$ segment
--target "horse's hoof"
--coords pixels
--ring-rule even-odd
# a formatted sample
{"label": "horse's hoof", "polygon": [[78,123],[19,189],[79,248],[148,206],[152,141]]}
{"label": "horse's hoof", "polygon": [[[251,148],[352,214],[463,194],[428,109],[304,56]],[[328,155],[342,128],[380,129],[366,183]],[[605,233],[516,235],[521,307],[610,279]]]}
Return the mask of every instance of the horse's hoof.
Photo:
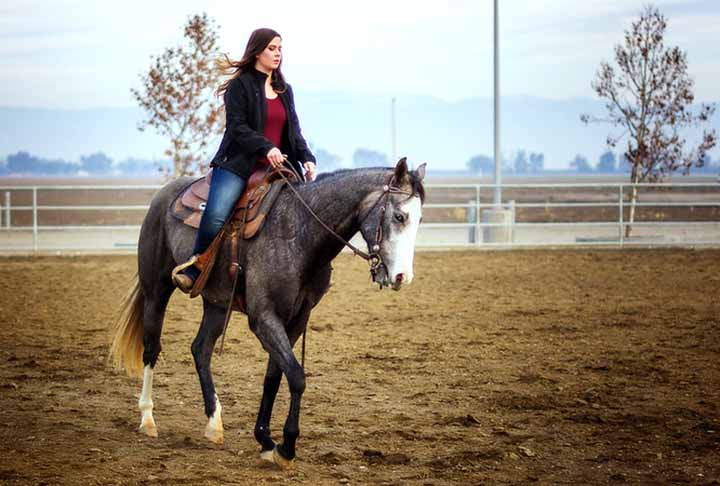
{"label": "horse's hoof", "polygon": [[257,466],[262,467],[274,466],[275,462],[273,458],[274,450],[268,450],[264,451],[261,451],[260,454],[258,461],[257,459]]}
{"label": "horse's hoof", "polygon": [[216,404],[216,409],[212,416],[210,417],[205,430],[205,437],[211,442],[219,445],[224,443],[224,430],[221,412],[222,408],[216,396],[215,398]]}
{"label": "horse's hoof", "polygon": [[204,435],[206,439],[215,444],[222,445],[224,441],[224,433],[222,429],[212,429],[207,427]]}
{"label": "horse's hoof", "polygon": [[149,420],[143,420],[139,428],[139,432],[143,433],[149,437],[154,438],[158,438],[158,433],[156,425],[154,421],[151,417]]}
{"label": "horse's hoof", "polygon": [[289,470],[293,466],[294,460],[292,459],[289,460],[284,458],[278,451],[277,447],[275,447],[272,452],[273,454],[273,460],[281,470]]}
{"label": "horse's hoof", "polygon": [[274,453],[274,449],[272,450],[261,451],[260,456],[260,460],[266,462],[274,463],[273,457]]}
{"label": "horse's hoof", "polygon": [[294,460],[285,459],[278,451],[276,446],[273,450],[262,451],[258,460],[256,464],[260,467],[276,467],[282,470],[289,470],[293,466]]}

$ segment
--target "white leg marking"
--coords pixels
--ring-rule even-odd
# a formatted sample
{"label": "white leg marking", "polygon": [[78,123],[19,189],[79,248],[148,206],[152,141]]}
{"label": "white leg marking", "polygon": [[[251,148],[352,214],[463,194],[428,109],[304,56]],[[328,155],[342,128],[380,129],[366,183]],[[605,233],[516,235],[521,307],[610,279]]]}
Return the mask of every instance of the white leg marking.
{"label": "white leg marking", "polygon": [[221,415],[222,411],[222,407],[218,398],[215,394],[215,403],[216,407],[214,413],[209,419],[205,432],[205,437],[210,441],[217,444],[222,444],[224,441],[224,436],[222,419]]}
{"label": "white leg marking", "polygon": [[275,464],[274,457],[274,453],[275,455],[274,448],[273,450],[263,451],[260,454],[260,461],[258,465],[273,464]]}
{"label": "white leg marking", "polygon": [[138,405],[142,415],[139,431],[150,437],[157,437],[158,434],[155,422],[152,415],[153,407],[152,395],[153,377],[153,370],[150,365],[146,365],[144,369],[143,387],[139,400]]}

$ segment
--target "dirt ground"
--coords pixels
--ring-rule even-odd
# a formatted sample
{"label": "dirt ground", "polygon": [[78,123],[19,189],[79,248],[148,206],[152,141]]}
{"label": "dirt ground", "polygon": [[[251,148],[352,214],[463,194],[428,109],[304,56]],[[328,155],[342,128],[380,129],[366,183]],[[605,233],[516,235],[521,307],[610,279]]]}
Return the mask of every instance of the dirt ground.
{"label": "dirt ground", "polygon": [[[336,260],[333,287],[313,316],[307,342],[308,385],[304,397],[295,469],[288,472],[257,467],[258,447],[251,436],[261,392],[266,357],[243,317],[232,318],[224,355],[213,358],[214,372],[226,427],[224,446],[214,446],[202,438],[206,421],[190,348],[201,312],[201,301],[174,295],[167,313],[153,396],[160,437],[152,440],[135,432],[141,418],[136,406],[141,383],[107,367],[107,331],[134,272],[134,256],[0,258],[0,484],[250,484],[380,484],[391,485],[510,484],[720,484],[720,251],[615,251],[426,252],[417,254],[415,283],[398,293],[372,287],[363,261],[343,254]],[[279,438],[288,406],[287,389],[283,384],[275,409],[272,432]]]}

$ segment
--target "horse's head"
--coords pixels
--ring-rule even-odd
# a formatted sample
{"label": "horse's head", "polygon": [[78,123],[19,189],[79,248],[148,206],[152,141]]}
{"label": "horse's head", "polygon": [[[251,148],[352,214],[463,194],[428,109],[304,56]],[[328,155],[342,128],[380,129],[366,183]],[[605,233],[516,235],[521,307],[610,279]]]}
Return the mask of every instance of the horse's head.
{"label": "horse's head", "polygon": [[370,208],[361,225],[361,232],[370,252],[380,256],[380,263],[374,274],[374,281],[382,286],[389,286],[398,291],[404,283],[409,284],[413,278],[414,248],[418,229],[422,216],[422,206],[425,195],[422,181],[425,175],[425,163],[412,172],[408,170],[406,159],[402,158],[397,164],[392,175],[387,181],[388,186],[372,193],[365,204]]}

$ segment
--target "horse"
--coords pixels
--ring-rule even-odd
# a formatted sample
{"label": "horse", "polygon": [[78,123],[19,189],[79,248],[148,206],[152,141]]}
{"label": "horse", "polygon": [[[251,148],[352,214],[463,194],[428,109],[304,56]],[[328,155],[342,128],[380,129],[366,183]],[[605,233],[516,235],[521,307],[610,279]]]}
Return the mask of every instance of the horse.
{"label": "horse", "polygon": [[[305,388],[305,374],[293,351],[293,346],[305,330],[312,311],[329,288],[333,260],[356,233],[360,232],[374,261],[371,272],[374,283],[397,290],[413,281],[414,248],[425,196],[423,184],[426,163],[413,171],[408,169],[406,158],[401,158],[393,168],[344,169],[318,176],[315,181],[306,183],[293,182],[279,194],[261,232],[251,239],[240,241],[237,257],[243,271],[235,283],[227,270],[232,258],[232,246],[227,240],[219,251],[214,269],[202,293],[203,313],[199,329],[191,347],[204,401],[204,410],[208,420],[204,435],[212,443],[223,444],[222,406],[214,388],[210,364],[216,341],[224,331],[225,317],[233,289],[244,294],[249,327],[269,355],[254,435],[261,447],[259,460],[275,464],[284,469],[290,467],[296,455],[301,398]],[[121,307],[122,312],[115,326],[109,356],[118,369],[124,368],[130,376],[144,377],[138,405],[142,417],[139,431],[150,437],[158,437],[158,431],[153,415],[152,393],[154,370],[161,348],[160,341],[166,307],[175,288],[170,277],[173,268],[190,258],[196,231],[170,214],[169,208],[179,192],[193,180],[182,176],[164,186],[153,197],[139,234],[137,278]],[[282,442],[277,446],[271,437],[270,418],[283,373],[286,378],[290,392],[291,404],[284,426]]]}

